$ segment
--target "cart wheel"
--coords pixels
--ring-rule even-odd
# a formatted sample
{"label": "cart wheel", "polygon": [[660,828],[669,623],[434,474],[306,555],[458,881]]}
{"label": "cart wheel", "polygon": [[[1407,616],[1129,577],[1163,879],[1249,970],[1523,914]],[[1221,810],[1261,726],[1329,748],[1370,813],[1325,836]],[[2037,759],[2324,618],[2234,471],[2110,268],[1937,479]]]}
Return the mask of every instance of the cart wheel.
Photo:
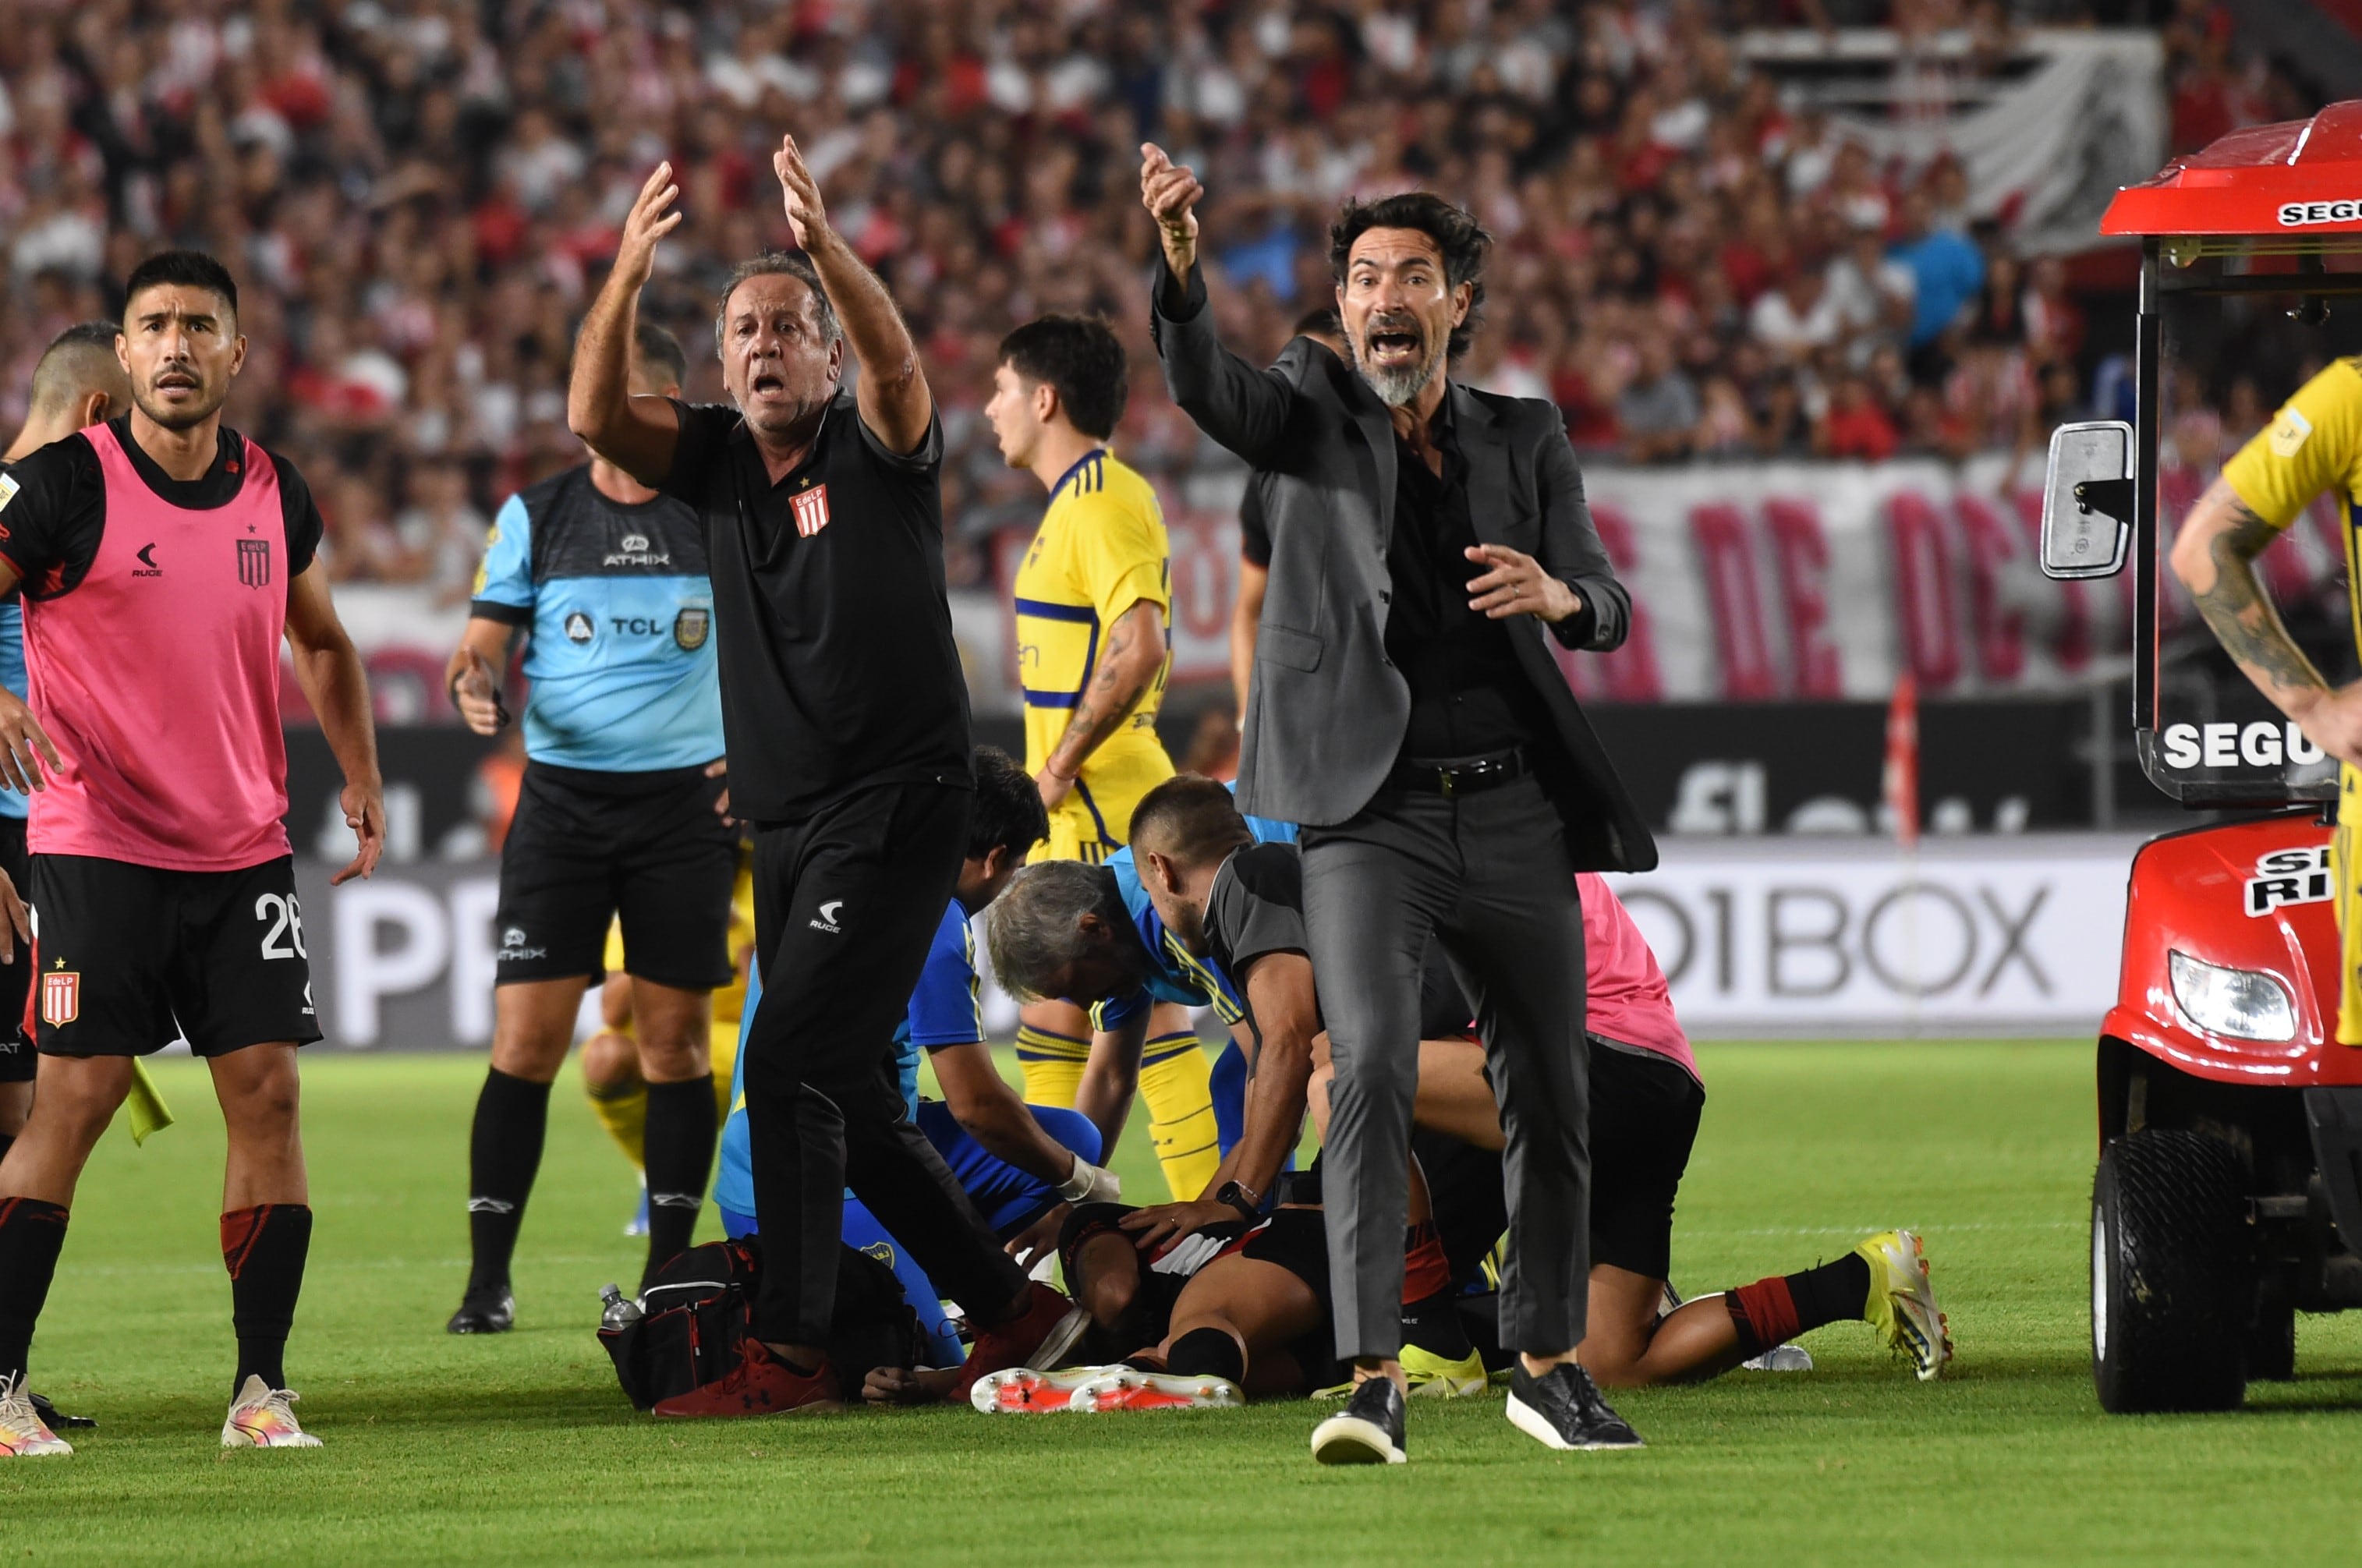
{"label": "cart wheel", "polygon": [[2257,1282],[2244,1231],[2241,1167],[2235,1152],[2221,1140],[2188,1132],[2146,1129],[2118,1139],[2103,1152],[2095,1179],[2092,1216],[2092,1364],[2100,1402],[2110,1413],[2233,1409],[2244,1397],[2243,1353]]}
{"label": "cart wheel", "polygon": [[2245,1370],[2248,1381],[2288,1381],[2294,1377],[2296,1311],[2289,1302],[2285,1281],[2268,1276],[2260,1286],[2253,1320],[2245,1337]]}

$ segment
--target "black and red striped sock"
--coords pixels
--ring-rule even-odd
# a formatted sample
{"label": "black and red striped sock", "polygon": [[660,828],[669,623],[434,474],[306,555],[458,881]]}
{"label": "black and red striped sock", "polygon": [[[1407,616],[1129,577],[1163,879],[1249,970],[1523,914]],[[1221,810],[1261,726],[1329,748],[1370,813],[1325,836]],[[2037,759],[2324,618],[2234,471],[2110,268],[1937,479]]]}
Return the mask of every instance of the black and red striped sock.
{"label": "black and red striped sock", "polygon": [[271,1390],[286,1387],[282,1355],[301,1289],[313,1226],[313,1211],[305,1205],[267,1204],[226,1213],[221,1218],[222,1250],[233,1287],[233,1320],[237,1344],[237,1365],[232,1386],[234,1398],[249,1375],[260,1377]]}
{"label": "black and red striped sock", "polygon": [[0,1378],[23,1377],[31,1340],[55,1271],[68,1221],[68,1210],[61,1206],[28,1198],[0,1198]]}
{"label": "black and red striped sock", "polygon": [[1820,1326],[1861,1316],[1866,1309],[1870,1284],[1869,1265],[1859,1253],[1849,1253],[1839,1260],[1793,1275],[1769,1277],[1727,1292],[1723,1298],[1748,1358]]}

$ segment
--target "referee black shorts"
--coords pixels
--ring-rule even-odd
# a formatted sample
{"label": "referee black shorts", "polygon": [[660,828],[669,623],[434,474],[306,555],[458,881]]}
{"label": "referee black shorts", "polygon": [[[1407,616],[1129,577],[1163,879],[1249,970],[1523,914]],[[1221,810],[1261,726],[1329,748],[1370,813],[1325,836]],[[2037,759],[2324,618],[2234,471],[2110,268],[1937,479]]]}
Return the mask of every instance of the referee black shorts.
{"label": "referee black shorts", "polygon": [[[0,967],[0,1084],[31,1082],[37,1075],[37,1055],[32,1041],[21,1030],[32,959],[11,933],[16,960]],[[21,817],[0,817],[0,867],[21,899],[30,899],[31,888],[27,845],[28,821]]]}
{"label": "referee black shorts", "polygon": [[605,940],[611,921],[620,915],[628,974],[654,983],[689,991],[718,988],[733,977],[726,936],[737,856],[737,834],[713,809],[727,781],[705,777],[702,766],[635,773],[576,769],[527,762],[516,811],[502,849],[497,918],[496,984],[602,976]]}

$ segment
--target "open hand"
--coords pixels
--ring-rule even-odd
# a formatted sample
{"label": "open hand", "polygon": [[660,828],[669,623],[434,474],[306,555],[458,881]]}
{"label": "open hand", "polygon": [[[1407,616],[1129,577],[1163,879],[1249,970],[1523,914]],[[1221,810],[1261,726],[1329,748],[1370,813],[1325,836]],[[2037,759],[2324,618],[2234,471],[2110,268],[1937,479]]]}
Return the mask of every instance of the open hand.
{"label": "open hand", "polygon": [[1468,547],[1464,553],[1468,559],[1491,569],[1467,583],[1471,608],[1496,621],[1523,613],[1556,624],[1582,609],[1581,598],[1562,580],[1545,570],[1534,558],[1501,545],[1481,545]]}
{"label": "open hand", "polygon": [[785,211],[799,248],[810,251],[815,240],[828,234],[824,206],[815,179],[805,164],[793,136],[786,135],[773,159],[773,168],[782,189]]}
{"label": "open hand", "polygon": [[1204,193],[1204,187],[1190,168],[1175,164],[1162,148],[1153,143],[1143,143],[1141,176],[1142,203],[1159,226],[1161,241],[1169,265],[1176,278],[1185,278],[1194,263],[1199,226],[1194,208]]}
{"label": "open hand", "polygon": [[[63,768],[57,748],[22,700],[0,688],[0,779],[6,787],[27,794],[45,789],[49,778]],[[43,773],[42,763],[47,763],[48,776]]]}
{"label": "open hand", "polygon": [[1118,1222],[1120,1229],[1130,1233],[1138,1250],[1150,1253],[1215,1224],[1240,1220],[1240,1210],[1229,1204],[1201,1198],[1194,1201],[1167,1204],[1143,1209],[1124,1216]]}
{"label": "open hand", "polygon": [[29,949],[32,939],[29,911],[14,883],[5,871],[0,871],[0,915],[6,915],[0,922],[0,964],[13,964],[17,949],[20,944]]}
{"label": "open hand", "polygon": [[346,823],[356,834],[358,845],[356,856],[347,867],[331,877],[331,886],[337,886],[356,877],[368,878],[374,870],[383,851],[386,829],[386,821],[381,785],[347,784],[339,798],[346,814]]}
{"label": "open hand", "polygon": [[624,221],[613,269],[635,287],[645,284],[652,273],[654,254],[658,242],[680,224],[683,214],[671,208],[679,193],[669,161],[660,162],[643,186]]}

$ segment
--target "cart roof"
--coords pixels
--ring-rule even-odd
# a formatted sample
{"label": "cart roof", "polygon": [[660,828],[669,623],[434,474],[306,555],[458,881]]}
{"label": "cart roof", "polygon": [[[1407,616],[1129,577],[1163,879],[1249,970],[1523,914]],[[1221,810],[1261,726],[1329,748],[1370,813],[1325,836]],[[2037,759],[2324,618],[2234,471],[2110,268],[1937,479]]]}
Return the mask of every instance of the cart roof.
{"label": "cart roof", "polygon": [[2176,158],[2151,180],[2120,190],[2100,223],[2105,235],[2268,235],[2292,238],[2324,234],[2362,233],[2362,100],[2332,104],[2310,118],[2246,127],[2227,134],[2202,150]]}

